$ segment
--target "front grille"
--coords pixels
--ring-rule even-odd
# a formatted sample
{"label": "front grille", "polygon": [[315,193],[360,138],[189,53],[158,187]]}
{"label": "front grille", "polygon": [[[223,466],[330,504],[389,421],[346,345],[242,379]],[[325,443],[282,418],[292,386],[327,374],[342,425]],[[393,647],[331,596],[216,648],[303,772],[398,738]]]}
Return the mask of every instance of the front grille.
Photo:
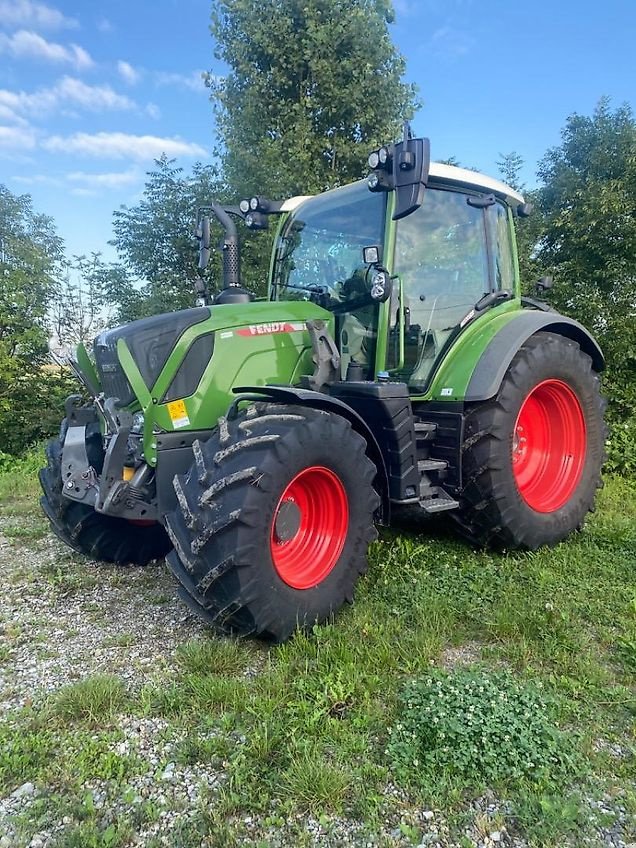
{"label": "front grille", "polygon": [[[135,400],[135,395],[118,360],[117,351],[117,344],[120,338],[125,342],[147,388],[151,391],[169,356],[181,335],[189,328],[208,319],[210,315],[210,307],[201,307],[154,316],[136,321],[104,332],[98,336],[94,343],[95,358],[105,395],[118,397],[122,405],[127,406]],[[210,337],[206,342],[209,349],[208,361],[212,353]],[[203,346],[196,346],[196,353],[202,352]]]}

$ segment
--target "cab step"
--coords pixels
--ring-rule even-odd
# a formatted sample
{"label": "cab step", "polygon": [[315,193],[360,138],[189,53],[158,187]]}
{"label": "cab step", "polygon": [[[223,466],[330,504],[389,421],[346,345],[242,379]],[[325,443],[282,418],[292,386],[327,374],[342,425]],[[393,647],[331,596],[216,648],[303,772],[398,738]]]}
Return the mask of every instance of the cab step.
{"label": "cab step", "polygon": [[433,439],[437,430],[437,425],[436,423],[421,421],[414,421],[414,428],[417,439],[421,441],[429,441]]}
{"label": "cab step", "polygon": [[444,471],[448,466],[448,462],[444,460],[427,459],[417,461],[418,471],[421,473],[427,473],[433,471]]}
{"label": "cab step", "polygon": [[452,497],[440,487],[429,487],[420,499],[420,507],[429,514],[433,514],[444,511],[452,510],[459,507],[459,502]]}

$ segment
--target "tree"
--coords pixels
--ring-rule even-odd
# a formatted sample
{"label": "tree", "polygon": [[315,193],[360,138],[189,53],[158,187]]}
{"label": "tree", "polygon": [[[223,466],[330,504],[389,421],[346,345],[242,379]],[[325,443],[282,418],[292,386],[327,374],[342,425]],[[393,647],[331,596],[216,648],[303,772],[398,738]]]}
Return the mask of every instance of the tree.
{"label": "tree", "polygon": [[[120,289],[114,291],[121,303],[120,320],[131,320],[148,315],[192,306],[194,299],[194,281],[198,277],[196,244],[194,234],[198,207],[224,195],[223,186],[214,167],[197,163],[189,176],[164,155],[156,163],[156,169],[149,172],[142,200],[133,208],[123,207],[114,213],[113,227],[115,235],[111,243],[115,246],[126,271],[144,285],[135,288],[125,273],[119,275]],[[208,280],[212,279],[215,268],[214,262],[207,274]],[[116,274],[111,281],[114,286],[117,281]]]}
{"label": "tree", "polygon": [[540,164],[539,175],[544,184],[538,193],[539,208],[546,218],[538,244],[538,259],[557,281],[550,297],[557,306],[594,330],[604,349],[608,362],[605,386],[610,402],[610,415],[612,420],[633,429],[632,459],[636,468],[636,418],[633,411],[636,404],[636,121],[628,104],[612,110],[608,99],[601,99],[591,117],[574,114],[567,119],[560,145],[548,151]]}
{"label": "tree", "polygon": [[367,155],[372,149],[398,136],[404,119],[410,117],[416,108],[415,87],[401,82],[406,63],[391,41],[387,25],[394,19],[391,0],[219,0],[213,5],[211,30],[216,42],[215,56],[229,64],[229,73],[221,79],[209,73],[207,80],[215,110],[224,178],[238,198],[258,193],[274,197],[316,193],[363,176]]}
{"label": "tree", "polygon": [[516,191],[522,193],[525,191],[525,187],[521,180],[520,174],[524,164],[524,161],[520,154],[513,151],[506,154],[499,154],[500,158],[496,164],[504,182]]}
{"label": "tree", "polygon": [[500,158],[497,162],[498,169],[503,181],[513,189],[524,195],[524,200],[532,206],[532,211],[529,217],[525,218],[520,217],[516,218],[516,227],[517,245],[521,279],[524,292],[534,294],[535,285],[541,274],[541,266],[537,256],[538,247],[544,227],[543,215],[539,207],[536,192],[528,191],[520,176],[525,162],[519,153],[513,151],[506,154],[500,154]]}
{"label": "tree", "polygon": [[59,401],[62,377],[46,371],[48,364],[48,308],[57,289],[63,262],[63,243],[56,234],[52,219],[34,212],[29,195],[15,196],[4,186],[0,184],[0,452],[15,452],[49,432],[55,418],[58,426],[60,415],[55,403]]}

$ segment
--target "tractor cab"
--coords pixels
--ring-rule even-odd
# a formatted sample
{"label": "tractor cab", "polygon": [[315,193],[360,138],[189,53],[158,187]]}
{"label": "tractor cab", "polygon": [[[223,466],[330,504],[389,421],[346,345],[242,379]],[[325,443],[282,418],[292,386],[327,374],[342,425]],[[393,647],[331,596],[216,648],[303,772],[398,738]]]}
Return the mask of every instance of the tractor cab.
{"label": "tractor cab", "polygon": [[[524,198],[501,182],[463,169],[431,162],[421,202],[395,221],[396,193],[371,191],[366,180],[313,197],[287,201],[288,214],[280,229],[275,248],[270,299],[310,301],[334,313],[337,343],[341,354],[341,379],[352,360],[362,367],[363,379],[373,380],[378,371],[388,370],[394,379],[405,382],[413,394],[424,394],[436,369],[459,332],[487,309],[519,296],[519,282],[514,245],[513,216]],[[378,298],[374,296],[374,282],[378,273],[388,275],[390,283]],[[373,265],[365,261],[370,247],[376,247]]]}

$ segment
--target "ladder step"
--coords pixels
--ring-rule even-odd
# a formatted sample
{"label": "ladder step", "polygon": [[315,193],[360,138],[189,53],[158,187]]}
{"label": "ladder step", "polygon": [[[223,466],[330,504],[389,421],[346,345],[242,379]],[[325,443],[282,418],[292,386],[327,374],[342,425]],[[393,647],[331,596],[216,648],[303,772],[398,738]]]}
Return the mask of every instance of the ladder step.
{"label": "ladder step", "polygon": [[431,440],[435,436],[437,429],[437,423],[417,421],[414,424],[415,436],[421,440]]}
{"label": "ladder step", "polygon": [[448,462],[444,460],[428,459],[418,461],[418,470],[420,473],[424,473],[432,471],[440,471],[446,469],[448,466]]}
{"label": "ladder step", "polygon": [[429,514],[455,509],[459,507],[459,502],[452,497],[440,487],[432,487],[427,490],[426,496],[420,498],[420,507]]}

